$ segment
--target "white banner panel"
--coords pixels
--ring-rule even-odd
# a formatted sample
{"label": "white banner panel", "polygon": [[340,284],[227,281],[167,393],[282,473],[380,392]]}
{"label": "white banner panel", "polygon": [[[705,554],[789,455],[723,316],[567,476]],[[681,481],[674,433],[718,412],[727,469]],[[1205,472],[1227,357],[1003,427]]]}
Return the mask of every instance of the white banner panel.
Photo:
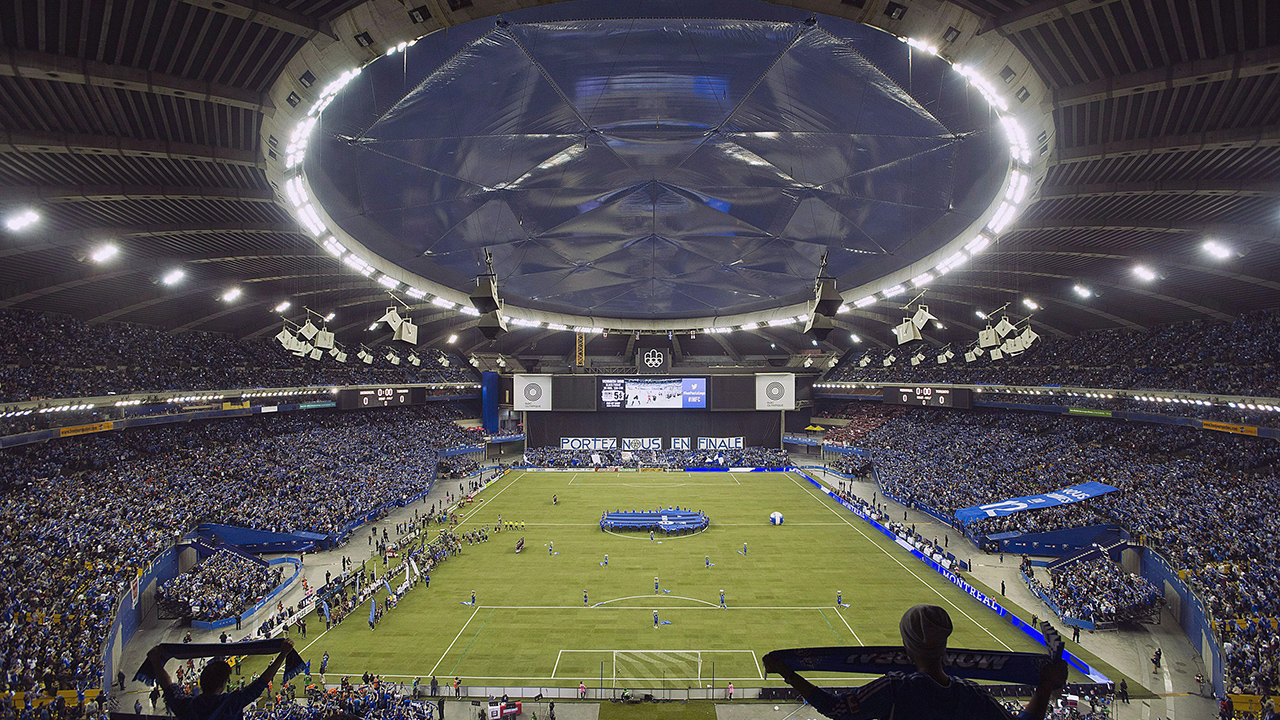
{"label": "white banner panel", "polygon": [[698,440],[698,450],[717,450],[740,449],[744,447],[744,437],[725,437],[721,438],[709,437],[700,437]]}
{"label": "white banner panel", "polygon": [[625,451],[652,450],[662,450],[662,439],[658,437],[652,438],[623,438],[621,441],[621,448]]}
{"label": "white banner panel", "polygon": [[670,450],[691,450],[691,438],[687,437],[672,437],[670,440]]}
{"label": "white banner panel", "polygon": [[569,438],[561,437],[560,449],[575,450],[613,450],[617,449],[617,439],[612,437],[608,438]]}
{"label": "white banner panel", "polygon": [[513,403],[515,411],[552,411],[552,394],[551,389],[552,379],[550,375],[515,374],[514,378],[513,393]]}
{"label": "white banner panel", "polygon": [[756,410],[794,410],[796,401],[795,384],[795,375],[788,373],[761,373],[755,375],[756,383]]}

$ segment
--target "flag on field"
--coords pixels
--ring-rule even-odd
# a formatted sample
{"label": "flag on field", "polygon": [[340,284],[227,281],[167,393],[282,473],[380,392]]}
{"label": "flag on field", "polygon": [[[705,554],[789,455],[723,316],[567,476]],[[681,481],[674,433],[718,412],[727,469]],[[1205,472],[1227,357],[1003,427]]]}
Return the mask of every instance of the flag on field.
{"label": "flag on field", "polygon": [[321,603],[325,618],[327,623],[331,622],[330,615],[330,609],[326,600],[321,599]]}
{"label": "flag on field", "polygon": [[672,621],[660,621],[660,625],[671,625],[672,623]]}
{"label": "flag on field", "polygon": [[377,605],[376,600],[370,598],[370,607],[369,622],[370,624],[374,623],[375,618],[376,606]]}
{"label": "flag on field", "polygon": [[412,567],[413,572],[415,577],[421,578],[421,573],[418,567],[412,558],[410,558],[409,562]]}

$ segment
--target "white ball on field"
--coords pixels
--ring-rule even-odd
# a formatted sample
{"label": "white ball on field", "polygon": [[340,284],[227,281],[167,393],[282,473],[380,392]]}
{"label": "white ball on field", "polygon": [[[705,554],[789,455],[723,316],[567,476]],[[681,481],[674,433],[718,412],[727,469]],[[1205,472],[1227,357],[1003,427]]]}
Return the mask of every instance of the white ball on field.
{"label": "white ball on field", "polygon": [[778,711],[780,707],[775,705],[773,708],[774,711]]}

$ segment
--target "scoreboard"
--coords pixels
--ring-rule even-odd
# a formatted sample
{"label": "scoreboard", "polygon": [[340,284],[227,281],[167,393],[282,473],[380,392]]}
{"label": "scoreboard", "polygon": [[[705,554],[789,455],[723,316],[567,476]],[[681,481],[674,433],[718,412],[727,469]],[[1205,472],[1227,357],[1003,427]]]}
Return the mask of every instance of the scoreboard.
{"label": "scoreboard", "polygon": [[362,389],[341,389],[338,393],[337,405],[339,409],[347,410],[356,409],[406,406],[423,402],[414,398],[410,388],[381,387]]}
{"label": "scoreboard", "polygon": [[915,386],[913,387],[886,387],[882,389],[882,401],[888,404],[925,407],[941,407],[966,409],[971,407],[971,391],[966,388],[961,388],[926,386]]}

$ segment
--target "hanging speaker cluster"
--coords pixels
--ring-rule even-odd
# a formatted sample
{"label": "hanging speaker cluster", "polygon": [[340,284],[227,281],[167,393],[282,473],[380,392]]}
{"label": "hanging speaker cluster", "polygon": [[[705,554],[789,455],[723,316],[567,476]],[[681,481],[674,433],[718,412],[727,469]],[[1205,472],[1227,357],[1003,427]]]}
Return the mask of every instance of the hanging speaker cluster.
{"label": "hanging speaker cluster", "polygon": [[286,320],[284,326],[275,338],[285,349],[298,357],[305,357],[315,360],[321,360],[326,352],[338,362],[346,362],[346,354],[335,341],[333,333],[324,326],[317,327],[309,317],[301,327]]}
{"label": "hanging speaker cluster", "polygon": [[922,304],[917,306],[916,312],[909,318],[904,318],[902,322],[893,329],[899,345],[922,339],[921,330],[932,320],[937,318],[929,312],[928,306]]}
{"label": "hanging speaker cluster", "polygon": [[470,303],[479,314],[476,325],[486,339],[490,341],[495,340],[508,332],[507,320],[503,315],[504,303],[499,296],[497,284],[492,262],[492,253],[486,250],[484,255],[486,271],[476,277],[477,286],[469,296]]}
{"label": "hanging speaker cluster", "polygon": [[[966,362],[974,362],[985,353],[994,361],[1000,360],[1007,356],[1016,356],[1031,348],[1040,336],[1032,329],[1029,316],[1017,324],[1010,322],[1007,316],[1001,316],[1000,321],[993,326],[988,320],[987,326],[979,331],[977,339],[965,355]],[[1026,323],[1022,330],[1018,331],[1018,325]]]}
{"label": "hanging speaker cluster", "polygon": [[821,260],[821,264],[814,288],[815,295],[812,309],[807,319],[803,332],[819,342],[825,341],[835,328],[833,317],[843,304],[843,299],[837,290],[836,279],[825,275],[827,254],[823,253]]}
{"label": "hanging speaker cluster", "polygon": [[386,313],[377,321],[387,323],[394,333],[393,339],[412,345],[418,345],[418,326],[408,319],[401,316],[395,306],[386,308]]}

